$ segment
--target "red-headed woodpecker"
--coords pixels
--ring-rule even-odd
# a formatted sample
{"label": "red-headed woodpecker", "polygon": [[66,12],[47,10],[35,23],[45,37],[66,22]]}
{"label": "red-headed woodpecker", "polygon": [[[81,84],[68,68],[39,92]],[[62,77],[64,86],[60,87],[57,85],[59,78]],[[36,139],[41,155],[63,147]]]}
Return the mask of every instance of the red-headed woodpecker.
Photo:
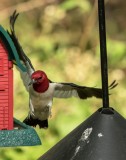
{"label": "red-headed woodpecker", "polygon": [[[22,79],[27,91],[29,92],[29,110],[30,108],[29,114],[25,120],[23,121],[28,125],[30,125],[35,127],[37,124],[41,128],[48,128],[48,119],[51,114],[51,109],[54,97],[59,98],[68,98],[73,96],[82,99],[86,99],[91,97],[102,98],[102,89],[98,88],[88,87],[84,86],[80,86],[73,83],[59,83],[50,81],[47,76],[45,72],[41,70],[35,71],[35,70],[30,60],[26,55],[23,50],[17,38],[15,33],[14,26],[16,19],[19,16],[17,15],[16,10],[10,18],[10,27],[11,31],[10,33],[8,32],[16,48],[19,55],[20,59],[27,69],[27,72],[23,72],[18,68],[19,71]],[[114,88],[117,84],[116,85],[115,80],[109,87],[110,89]]]}

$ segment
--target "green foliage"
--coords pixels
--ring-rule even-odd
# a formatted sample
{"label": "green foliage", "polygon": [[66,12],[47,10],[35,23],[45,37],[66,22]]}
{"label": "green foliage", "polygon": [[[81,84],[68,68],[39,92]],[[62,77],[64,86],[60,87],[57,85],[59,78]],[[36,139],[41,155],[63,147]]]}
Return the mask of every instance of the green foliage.
{"label": "green foliage", "polygon": [[[109,40],[108,43],[108,49],[109,53],[108,57],[111,61],[111,65],[114,67],[118,65],[118,67],[122,68],[125,67],[125,63],[126,53],[125,55],[126,50],[126,46],[124,42],[119,41],[115,41]],[[118,62],[122,62],[123,63],[118,63]]]}
{"label": "green foliage", "polygon": [[77,0],[79,1],[73,0],[66,0],[68,1],[64,1],[60,6],[62,8],[67,11],[68,10],[74,9],[74,8],[78,7],[84,11],[90,11],[91,10],[91,6],[89,1],[85,0]]}

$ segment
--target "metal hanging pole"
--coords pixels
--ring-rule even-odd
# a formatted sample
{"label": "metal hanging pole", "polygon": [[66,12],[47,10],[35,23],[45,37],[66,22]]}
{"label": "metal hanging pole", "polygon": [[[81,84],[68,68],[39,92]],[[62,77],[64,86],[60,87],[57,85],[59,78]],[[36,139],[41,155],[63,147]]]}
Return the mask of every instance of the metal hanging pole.
{"label": "metal hanging pole", "polygon": [[109,102],[108,87],[108,73],[107,58],[106,40],[106,31],[105,16],[105,9],[104,0],[98,0],[98,7],[99,23],[99,29],[100,43],[100,47],[101,63],[101,74],[102,82],[103,98],[103,108],[109,108]]}

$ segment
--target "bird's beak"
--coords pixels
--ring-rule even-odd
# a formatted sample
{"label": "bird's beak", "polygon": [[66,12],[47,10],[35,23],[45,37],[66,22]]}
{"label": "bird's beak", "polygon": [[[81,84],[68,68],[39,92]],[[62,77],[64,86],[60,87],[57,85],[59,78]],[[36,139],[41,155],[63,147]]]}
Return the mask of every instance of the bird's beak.
{"label": "bird's beak", "polygon": [[27,85],[29,86],[37,82],[35,81],[37,80],[32,79],[30,83]]}

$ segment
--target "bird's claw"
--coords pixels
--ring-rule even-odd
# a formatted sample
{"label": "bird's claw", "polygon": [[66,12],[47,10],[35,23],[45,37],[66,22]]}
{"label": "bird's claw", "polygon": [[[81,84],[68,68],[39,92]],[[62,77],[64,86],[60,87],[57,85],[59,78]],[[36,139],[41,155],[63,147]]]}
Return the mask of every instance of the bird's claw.
{"label": "bird's claw", "polygon": [[35,116],[34,112],[30,112],[30,115],[35,117]]}
{"label": "bird's claw", "polygon": [[29,116],[35,117],[34,111],[30,111],[28,117],[29,118],[31,117]]}

